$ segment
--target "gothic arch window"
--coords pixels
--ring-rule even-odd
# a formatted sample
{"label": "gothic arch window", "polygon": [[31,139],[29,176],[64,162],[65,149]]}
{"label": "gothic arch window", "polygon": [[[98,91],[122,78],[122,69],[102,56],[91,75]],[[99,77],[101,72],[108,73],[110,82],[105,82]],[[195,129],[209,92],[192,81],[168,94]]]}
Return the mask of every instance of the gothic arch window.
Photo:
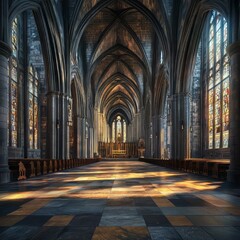
{"label": "gothic arch window", "polygon": [[112,137],[112,141],[113,143],[117,142],[121,142],[125,143],[127,138],[127,125],[126,120],[122,117],[118,115],[113,121],[111,127]]}
{"label": "gothic arch window", "polygon": [[126,122],[127,121],[123,120],[123,141],[125,144],[126,140]]}
{"label": "gothic arch window", "polygon": [[209,27],[208,32],[208,45],[207,49],[208,55],[208,67],[207,69],[208,87],[208,149],[213,149],[228,148],[229,142],[229,60],[227,54],[226,49],[228,42],[227,38],[228,34],[228,30],[227,23],[226,19],[219,13],[215,11],[211,12]]}
{"label": "gothic arch window", "polygon": [[[42,133],[46,122],[43,104],[45,104],[45,98],[42,93],[45,93],[46,88],[45,79],[45,71],[40,40],[35,20],[32,11],[28,10],[18,15],[11,23],[11,34],[10,38],[11,42],[12,54],[9,60],[9,102],[8,137],[9,155],[10,157],[15,156],[16,152],[24,152],[24,156],[28,156],[29,152],[34,157],[40,157],[41,152],[38,150],[42,149],[46,141],[40,145],[40,140],[45,138],[45,134],[40,134],[40,129]],[[26,145],[28,151],[22,151]],[[19,148],[17,150],[11,148]]]}
{"label": "gothic arch window", "polygon": [[116,125],[115,121],[113,121],[112,126],[112,142],[116,143],[115,142],[115,125]]}
{"label": "gothic arch window", "polygon": [[34,70],[32,66],[29,67],[28,79],[29,101],[28,105],[29,109],[29,148],[32,149],[38,149],[39,127],[38,128],[39,117],[39,113],[38,94],[39,90],[38,87],[39,83],[38,82],[38,75],[36,71]]}
{"label": "gothic arch window", "polygon": [[19,66],[17,56],[18,56],[19,40],[19,22],[18,18],[15,18],[12,23],[11,40],[12,53],[12,57],[10,59],[10,70],[9,74],[10,78],[9,85],[9,95],[10,99],[9,100],[10,105],[9,106],[9,129],[8,134],[9,132],[9,146],[13,147],[17,147],[18,143],[18,100],[19,102],[18,93],[19,95],[18,88],[19,83],[18,78],[18,70]]}
{"label": "gothic arch window", "polygon": [[121,118],[119,115],[117,118],[117,138],[120,140],[122,137],[122,125]]}
{"label": "gothic arch window", "polygon": [[12,51],[12,55],[15,57],[17,57],[18,49],[18,40],[19,42],[18,35],[18,18],[15,18],[12,23],[12,32],[11,37]]}

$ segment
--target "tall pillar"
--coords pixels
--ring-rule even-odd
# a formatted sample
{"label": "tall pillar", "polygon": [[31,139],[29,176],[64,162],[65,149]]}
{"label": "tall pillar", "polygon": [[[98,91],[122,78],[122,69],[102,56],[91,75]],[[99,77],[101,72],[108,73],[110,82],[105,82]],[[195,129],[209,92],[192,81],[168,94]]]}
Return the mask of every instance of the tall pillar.
{"label": "tall pillar", "polygon": [[9,27],[8,22],[8,0],[2,1],[0,3],[0,183],[4,183],[9,182],[10,178],[8,163],[8,149],[7,145],[8,139],[8,115],[9,107],[8,103],[9,95],[9,67],[8,60],[11,54],[11,49],[8,45],[8,31]]}
{"label": "tall pillar", "polygon": [[94,129],[91,127],[89,129],[89,157],[92,158],[93,158],[94,154],[93,154],[94,152],[94,148],[98,148],[98,146],[95,146],[94,143],[95,142],[96,145],[96,141],[94,141]]}
{"label": "tall pillar", "polygon": [[229,46],[228,50],[231,60],[231,69],[230,92],[230,143],[231,161],[230,166],[227,177],[228,181],[240,184],[240,128],[240,80],[239,82],[240,76],[240,41],[239,41]]}
{"label": "tall pillar", "polygon": [[68,143],[67,145],[68,132],[67,128],[68,128],[67,124],[68,112],[68,95],[67,97],[64,93],[60,93],[59,97],[58,108],[58,117],[60,124],[58,140],[59,142],[58,146],[58,150],[59,154],[58,155],[58,159],[62,159],[69,158],[69,156],[67,156],[67,151]]}
{"label": "tall pillar", "polygon": [[152,136],[153,140],[152,138],[153,144],[153,157],[158,158],[160,157],[160,144],[161,146],[160,142],[161,138],[160,140],[161,134],[161,120],[160,116],[156,115],[157,116],[153,116],[153,129],[152,133],[153,132]]}
{"label": "tall pillar", "polygon": [[46,154],[47,158],[53,159],[57,159],[58,157],[58,153],[59,143],[58,139],[60,128],[60,121],[58,118],[58,109],[59,93],[57,92],[49,92],[47,95],[47,113],[48,111],[47,118],[47,143]]}
{"label": "tall pillar", "polygon": [[8,135],[7,130],[8,132],[8,114],[9,108],[8,104],[9,94],[9,70],[8,59],[10,55],[11,51],[10,47],[5,43],[1,41],[0,42],[0,183],[4,183],[9,182],[10,179],[8,163],[8,146],[7,148]]}
{"label": "tall pillar", "polygon": [[[94,134],[90,140],[91,142],[93,139],[93,149],[94,149],[93,151],[97,153],[98,151],[98,137],[100,132],[101,134],[100,128],[99,130],[100,126],[101,116],[99,114],[97,108],[94,108],[94,122],[93,120],[94,127],[93,125],[94,129],[93,135]],[[89,141],[90,146],[89,147],[91,146],[90,142]],[[90,149],[89,154],[91,151]],[[90,136],[90,133],[89,134]],[[89,155],[90,157],[90,154]]]}
{"label": "tall pillar", "polygon": [[189,119],[190,113],[190,98],[188,94],[182,93],[178,93],[173,96],[173,102],[172,113],[173,119],[172,144],[172,155],[174,159],[177,159],[182,160],[186,158],[190,157],[190,146],[189,148],[190,140],[190,117]]}
{"label": "tall pillar", "polygon": [[85,158],[86,156],[86,137],[85,139],[86,135],[86,122],[85,118],[80,118],[80,123],[79,121],[80,127],[80,136],[81,140],[79,141],[81,141],[80,150],[80,156],[81,158]]}
{"label": "tall pillar", "polygon": [[81,152],[82,150],[82,118],[79,116],[74,116],[75,126],[74,130],[74,134],[75,142],[74,140],[75,145],[74,147],[76,152],[76,156],[77,158],[81,158],[82,156]]}

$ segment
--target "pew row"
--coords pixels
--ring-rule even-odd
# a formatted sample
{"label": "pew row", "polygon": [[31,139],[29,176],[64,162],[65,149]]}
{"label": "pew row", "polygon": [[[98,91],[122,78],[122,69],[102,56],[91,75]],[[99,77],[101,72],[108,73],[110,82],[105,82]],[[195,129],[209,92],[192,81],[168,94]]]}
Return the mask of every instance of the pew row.
{"label": "pew row", "polygon": [[65,159],[61,160],[45,159],[15,158],[17,159],[9,159],[9,163],[10,175],[11,181],[22,180],[24,180],[33,177],[47,174],[73,168],[82,166],[94,163],[100,161],[100,158],[82,159]]}
{"label": "pew row", "polygon": [[230,159],[213,159],[195,158],[191,158],[183,160],[167,159],[160,159],[140,158],[139,161],[142,161],[153,164],[182,171],[207,176],[224,180],[227,178],[227,171],[229,167],[230,163]]}

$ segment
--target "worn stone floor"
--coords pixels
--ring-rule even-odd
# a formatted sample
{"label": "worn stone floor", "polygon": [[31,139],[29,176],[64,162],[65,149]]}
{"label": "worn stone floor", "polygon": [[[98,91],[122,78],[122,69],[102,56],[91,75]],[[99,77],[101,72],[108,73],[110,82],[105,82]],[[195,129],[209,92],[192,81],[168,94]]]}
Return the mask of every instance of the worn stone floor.
{"label": "worn stone floor", "polygon": [[60,239],[113,240],[122,239],[145,240],[149,239],[156,240],[164,239],[173,240],[183,239],[188,240],[210,240],[214,239],[225,240],[231,240],[240,239],[240,189],[232,187],[220,181],[167,169],[137,161],[104,161],[87,166],[15,183],[0,185],[0,239],[18,239],[42,239],[47,240]]}

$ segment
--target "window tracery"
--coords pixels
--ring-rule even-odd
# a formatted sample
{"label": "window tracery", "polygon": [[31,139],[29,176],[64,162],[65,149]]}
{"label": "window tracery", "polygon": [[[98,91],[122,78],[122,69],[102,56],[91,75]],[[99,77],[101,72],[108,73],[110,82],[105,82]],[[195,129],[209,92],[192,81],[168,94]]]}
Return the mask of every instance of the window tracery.
{"label": "window tracery", "polygon": [[124,142],[125,144],[127,137],[127,124],[125,119],[118,115],[113,121],[111,126],[112,136],[112,141],[113,143],[120,142]]}
{"label": "window tracery", "polygon": [[226,52],[226,48],[228,43],[227,37],[228,33],[226,19],[216,11],[212,11],[210,21],[209,31],[208,52],[208,149],[212,149],[227,148],[229,144],[229,60]]}

